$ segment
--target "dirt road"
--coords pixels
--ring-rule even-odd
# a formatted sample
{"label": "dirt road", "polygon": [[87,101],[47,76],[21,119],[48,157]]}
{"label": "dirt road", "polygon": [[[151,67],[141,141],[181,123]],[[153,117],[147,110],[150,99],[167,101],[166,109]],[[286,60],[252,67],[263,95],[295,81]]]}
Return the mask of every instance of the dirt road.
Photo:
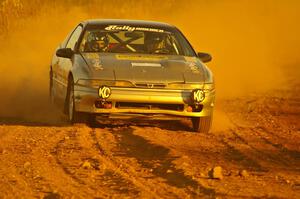
{"label": "dirt road", "polygon": [[[199,134],[191,132],[191,124],[188,120],[163,122],[151,121],[127,122],[122,121],[98,122],[96,129],[83,124],[71,126],[63,122],[39,122],[14,118],[1,118],[0,135],[0,198],[157,198],[300,198],[300,86],[295,84],[292,88],[277,90],[264,94],[251,95],[241,98],[219,101],[217,109],[225,114],[221,118],[216,114],[214,129],[210,134]],[[212,179],[209,170],[219,165],[222,169],[223,179]],[[230,124],[225,128],[218,128],[224,117]],[[58,114],[52,117],[62,117]]]}

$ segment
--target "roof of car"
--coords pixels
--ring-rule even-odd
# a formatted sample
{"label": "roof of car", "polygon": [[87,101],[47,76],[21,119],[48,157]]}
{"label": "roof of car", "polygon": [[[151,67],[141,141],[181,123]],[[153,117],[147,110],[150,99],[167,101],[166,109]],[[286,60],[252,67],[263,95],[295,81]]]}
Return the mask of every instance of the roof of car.
{"label": "roof of car", "polygon": [[138,26],[142,26],[166,28],[174,28],[174,26],[167,23],[153,21],[139,20],[134,20],[116,19],[91,19],[89,20],[83,21],[82,23],[86,25],[125,25]]}

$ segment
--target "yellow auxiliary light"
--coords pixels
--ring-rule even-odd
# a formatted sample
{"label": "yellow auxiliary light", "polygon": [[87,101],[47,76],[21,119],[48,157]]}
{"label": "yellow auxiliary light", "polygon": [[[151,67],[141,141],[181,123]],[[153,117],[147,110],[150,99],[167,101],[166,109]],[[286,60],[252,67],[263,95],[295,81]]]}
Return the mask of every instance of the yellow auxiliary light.
{"label": "yellow auxiliary light", "polygon": [[100,99],[105,99],[109,98],[109,97],[111,94],[111,89],[107,86],[101,86],[98,91],[98,92]]}
{"label": "yellow auxiliary light", "polygon": [[197,89],[195,90],[193,90],[192,95],[192,99],[193,99],[195,103],[199,103],[203,101],[205,98],[205,92],[203,90]]}

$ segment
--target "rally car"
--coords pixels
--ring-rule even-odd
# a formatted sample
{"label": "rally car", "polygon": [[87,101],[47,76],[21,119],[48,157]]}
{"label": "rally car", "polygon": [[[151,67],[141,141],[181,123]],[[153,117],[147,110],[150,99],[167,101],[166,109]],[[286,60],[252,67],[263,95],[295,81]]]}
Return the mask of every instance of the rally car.
{"label": "rally car", "polygon": [[51,101],[62,104],[70,122],[75,123],[81,114],[87,114],[91,117],[130,119],[134,118],[153,119],[177,119],[183,117],[191,118],[194,130],[198,132],[209,132],[211,125],[214,107],[215,91],[214,82],[212,73],[204,63],[211,61],[211,56],[206,53],[196,53],[186,38],[175,26],[164,23],[148,21],[126,20],[88,20],[78,24],[58,47],[52,60],[50,68],[50,91]]}

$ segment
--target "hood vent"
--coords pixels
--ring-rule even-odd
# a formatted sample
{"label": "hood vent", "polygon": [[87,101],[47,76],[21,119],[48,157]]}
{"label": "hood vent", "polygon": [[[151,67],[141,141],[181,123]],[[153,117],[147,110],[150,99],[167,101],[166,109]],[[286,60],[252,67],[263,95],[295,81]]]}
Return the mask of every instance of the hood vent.
{"label": "hood vent", "polygon": [[166,86],[166,84],[160,83],[136,83],[135,86],[139,88],[149,88],[156,89],[165,88]]}
{"label": "hood vent", "polygon": [[163,66],[159,63],[142,63],[138,62],[140,63],[131,63],[132,65],[132,67],[161,67]]}

